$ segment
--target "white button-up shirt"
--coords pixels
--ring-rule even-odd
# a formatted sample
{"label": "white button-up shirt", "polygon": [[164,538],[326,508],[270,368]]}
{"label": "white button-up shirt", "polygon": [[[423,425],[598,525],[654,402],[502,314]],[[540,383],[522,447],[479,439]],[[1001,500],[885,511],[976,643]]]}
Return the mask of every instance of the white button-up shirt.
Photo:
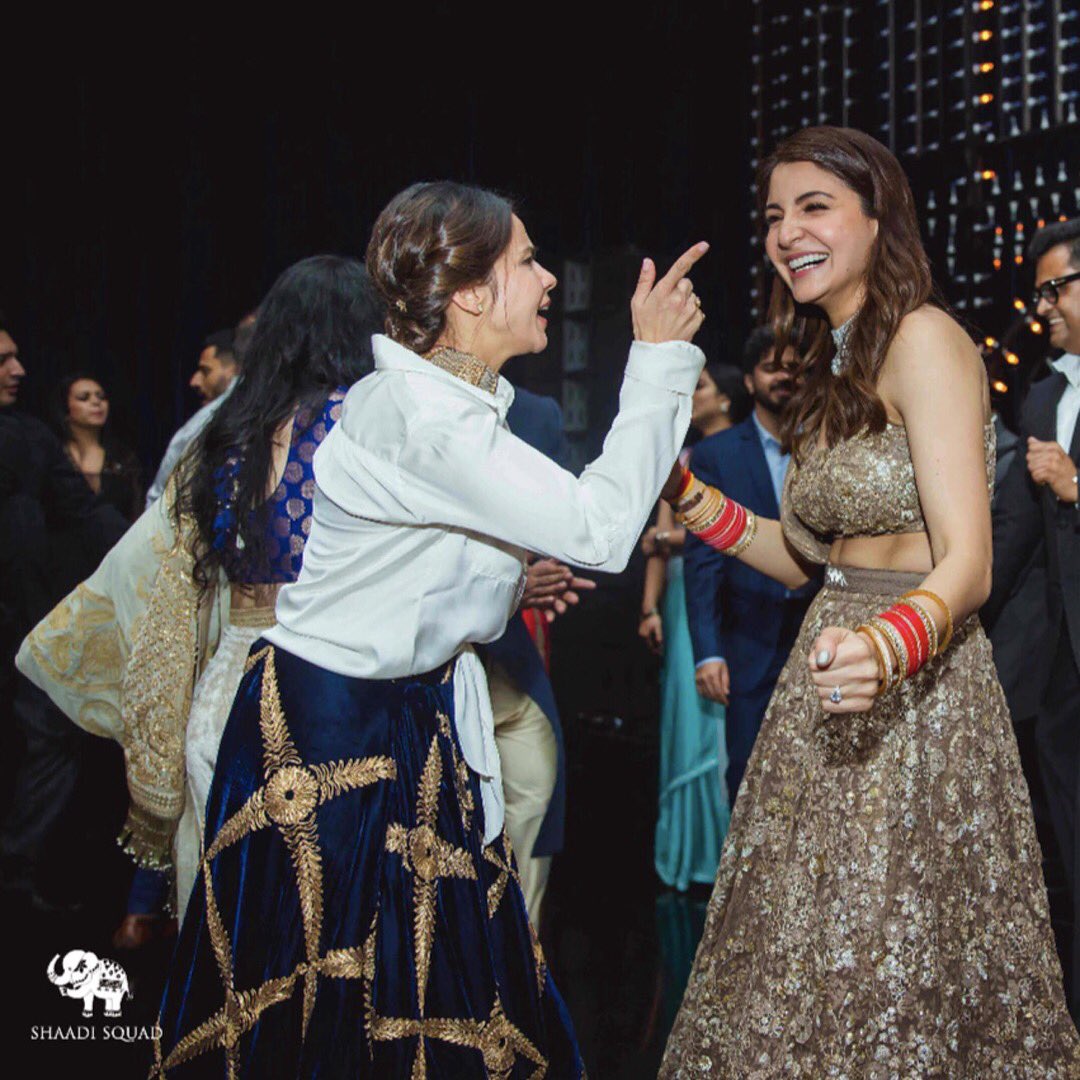
{"label": "white button-up shirt", "polygon": [[1066,377],[1067,384],[1057,406],[1056,419],[1056,435],[1058,444],[1068,453],[1070,449],[1077,420],[1080,415],[1080,356],[1067,353],[1052,362],[1052,366]]}
{"label": "white button-up shirt", "polygon": [[577,478],[510,433],[505,420],[514,389],[500,377],[495,394],[469,385],[381,334],[373,339],[376,370],[349,390],[339,422],[316,451],[313,521],[298,582],[283,587],[277,603],[278,624],[264,635],[274,644],[332,672],[366,678],[393,678],[431,671],[458,655],[454,679],[456,724],[465,759],[481,780],[487,843],[501,832],[503,819],[501,778],[484,671],[469,643],[491,641],[501,636],[520,599],[527,549],[593,570],[620,571],[625,567],[681,447],[689,424],[691,397],[705,357],[699,348],[686,342],[632,345],[621,390],[619,411],[598,458]]}

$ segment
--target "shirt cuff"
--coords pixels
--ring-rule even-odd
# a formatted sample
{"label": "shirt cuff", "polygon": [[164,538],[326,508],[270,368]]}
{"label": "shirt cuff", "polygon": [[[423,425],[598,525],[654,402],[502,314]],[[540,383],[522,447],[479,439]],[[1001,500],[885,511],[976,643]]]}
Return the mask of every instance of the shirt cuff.
{"label": "shirt cuff", "polygon": [[695,671],[701,668],[703,665],[711,663],[725,663],[724,657],[716,656],[705,658],[695,663]]}
{"label": "shirt cuff", "polygon": [[692,395],[705,362],[705,355],[699,347],[687,341],[671,341],[660,343],[650,343],[635,341],[631,346],[625,374],[636,381],[659,388],[688,396]]}

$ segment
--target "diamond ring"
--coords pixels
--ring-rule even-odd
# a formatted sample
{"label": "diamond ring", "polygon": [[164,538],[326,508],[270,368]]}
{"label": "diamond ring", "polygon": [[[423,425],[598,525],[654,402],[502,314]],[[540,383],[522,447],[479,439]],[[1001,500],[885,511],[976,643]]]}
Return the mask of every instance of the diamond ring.
{"label": "diamond ring", "polygon": [[840,704],[843,699],[840,687],[836,685],[833,689],[829,697],[831,702],[835,704]]}

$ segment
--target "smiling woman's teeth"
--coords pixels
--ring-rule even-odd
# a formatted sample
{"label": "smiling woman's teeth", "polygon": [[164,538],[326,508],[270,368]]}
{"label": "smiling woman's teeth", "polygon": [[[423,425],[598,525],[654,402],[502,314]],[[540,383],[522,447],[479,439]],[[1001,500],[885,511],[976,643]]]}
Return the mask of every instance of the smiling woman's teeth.
{"label": "smiling woman's teeth", "polygon": [[789,266],[792,272],[796,272],[820,264],[828,257],[824,254],[818,253],[801,256],[791,260]]}

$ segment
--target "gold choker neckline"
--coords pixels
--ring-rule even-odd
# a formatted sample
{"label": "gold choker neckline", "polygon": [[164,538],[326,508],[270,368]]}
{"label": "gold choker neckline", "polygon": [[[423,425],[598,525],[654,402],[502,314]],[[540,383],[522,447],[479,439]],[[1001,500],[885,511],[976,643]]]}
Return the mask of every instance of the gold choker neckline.
{"label": "gold choker neckline", "polygon": [[437,367],[473,386],[494,394],[498,386],[499,375],[475,356],[446,346],[440,346],[427,353],[424,358]]}

